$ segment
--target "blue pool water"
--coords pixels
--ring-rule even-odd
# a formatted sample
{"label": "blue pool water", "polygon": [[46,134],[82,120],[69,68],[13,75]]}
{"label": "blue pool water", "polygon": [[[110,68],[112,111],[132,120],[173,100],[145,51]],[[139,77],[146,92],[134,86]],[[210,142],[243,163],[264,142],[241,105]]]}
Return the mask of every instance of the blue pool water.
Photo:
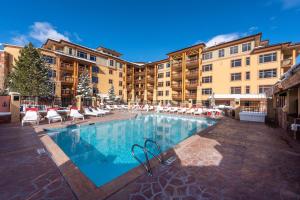
{"label": "blue pool water", "polygon": [[[159,114],[152,114],[148,115],[142,115],[134,119],[115,121],[96,123],[92,125],[74,126],[58,129],[51,129],[46,132],[75,164],[96,186],[100,186],[127,172],[140,164],[131,156],[131,148],[133,144],[139,144],[143,146],[145,138],[149,138],[156,141],[160,146],[162,151],[166,151],[186,138],[216,123],[216,121],[208,118],[194,118],[182,117]],[[139,158],[144,160],[142,150],[137,149],[136,152]]]}

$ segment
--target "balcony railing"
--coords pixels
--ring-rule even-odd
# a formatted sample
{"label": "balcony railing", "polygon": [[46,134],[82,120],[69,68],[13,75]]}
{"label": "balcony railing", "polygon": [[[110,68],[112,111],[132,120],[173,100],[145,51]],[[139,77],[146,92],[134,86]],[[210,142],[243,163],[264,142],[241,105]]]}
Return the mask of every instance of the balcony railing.
{"label": "balcony railing", "polygon": [[281,61],[281,66],[283,67],[287,67],[291,66],[293,62],[291,58],[287,59],[285,59]]}
{"label": "balcony railing", "polygon": [[198,83],[187,83],[186,86],[187,89],[197,89]]}
{"label": "balcony railing", "polygon": [[172,74],[172,79],[175,80],[181,80],[182,78],[182,74],[180,73],[176,74]]}
{"label": "balcony railing", "polygon": [[60,65],[62,70],[73,71],[74,69],[73,65],[72,65],[68,63],[61,63],[61,65]]}
{"label": "balcony railing", "polygon": [[149,86],[148,84],[147,89],[148,90],[153,90],[155,88],[153,86]]}
{"label": "balcony railing", "polygon": [[144,70],[143,72],[135,72],[134,75],[136,77],[140,76],[144,76],[145,74]]}
{"label": "balcony railing", "polygon": [[182,94],[173,94],[172,97],[173,100],[177,101],[181,101],[182,99]]}
{"label": "balcony railing", "polygon": [[145,80],[143,79],[139,80],[135,80],[135,83],[141,83],[141,84],[145,83]]}
{"label": "balcony railing", "polygon": [[147,78],[147,82],[150,83],[154,83],[154,78]]}
{"label": "balcony railing", "polygon": [[181,91],[182,89],[182,85],[180,84],[172,84],[172,90]]}
{"label": "balcony railing", "polygon": [[186,94],[186,99],[196,99],[197,98],[197,94]]}
{"label": "balcony railing", "polygon": [[175,71],[181,71],[182,69],[182,62],[177,62],[179,63],[173,63],[172,65],[172,69]]}
{"label": "balcony railing", "polygon": [[187,60],[186,62],[186,66],[189,70],[191,68],[195,68],[199,66],[199,60],[197,59],[193,60]]}
{"label": "balcony railing", "polygon": [[154,70],[147,70],[147,74],[150,75],[154,75]]}
{"label": "balcony railing", "polygon": [[65,76],[61,77],[61,82],[68,83],[73,83],[74,81],[73,77],[69,76]]}
{"label": "balcony railing", "polygon": [[187,79],[197,79],[198,77],[198,70],[196,71],[187,73],[186,76]]}

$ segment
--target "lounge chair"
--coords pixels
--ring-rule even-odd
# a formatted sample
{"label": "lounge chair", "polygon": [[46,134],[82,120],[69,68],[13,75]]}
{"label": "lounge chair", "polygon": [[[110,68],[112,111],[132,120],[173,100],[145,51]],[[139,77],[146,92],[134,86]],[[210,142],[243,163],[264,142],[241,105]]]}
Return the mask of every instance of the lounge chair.
{"label": "lounge chair", "polygon": [[61,121],[62,123],[62,118],[55,109],[49,109],[47,112],[46,118],[48,119],[48,122],[50,125],[51,121]]}
{"label": "lounge chair", "polygon": [[111,105],[106,105],[106,108],[109,110],[114,110],[113,107],[109,106]]}
{"label": "lounge chair", "polygon": [[187,110],[187,108],[182,108],[178,110],[177,113],[180,114],[184,114]]}
{"label": "lounge chair", "polygon": [[163,111],[163,107],[159,106],[156,107],[156,112],[158,113],[162,111]]}
{"label": "lounge chair", "polygon": [[38,109],[36,108],[28,108],[25,113],[25,116],[23,118],[21,124],[22,122],[22,126],[24,126],[24,123],[36,123],[37,126],[39,123],[40,118],[38,113]]}
{"label": "lounge chair", "polygon": [[152,111],[154,110],[154,106],[149,106],[149,110]]}
{"label": "lounge chair", "polygon": [[108,110],[104,110],[98,107],[96,108],[98,112],[106,114],[112,113]]}
{"label": "lounge chair", "polygon": [[83,115],[80,113],[79,112],[77,108],[71,108],[70,113],[70,115],[68,116],[72,117],[73,121],[75,120],[73,119],[83,119],[84,121],[84,115]]}
{"label": "lounge chair", "polygon": [[144,111],[148,112],[149,110],[149,105],[147,104],[141,109]]}
{"label": "lounge chair", "polygon": [[92,110],[93,109],[88,108],[84,108],[84,115],[93,116],[97,117],[100,116],[101,116],[101,114]]}
{"label": "lounge chair", "polygon": [[187,114],[194,114],[195,110],[194,108],[191,108],[187,110],[186,113]]}
{"label": "lounge chair", "polygon": [[169,112],[170,111],[172,107],[164,107],[163,111],[165,112]]}
{"label": "lounge chair", "polygon": [[90,108],[92,111],[93,112],[97,113],[101,116],[105,116],[103,115],[108,114],[106,112],[102,110],[100,112],[98,109],[94,108]]}
{"label": "lounge chair", "polygon": [[195,110],[194,115],[199,115],[203,114],[203,109],[201,108],[199,108]]}
{"label": "lounge chair", "polygon": [[170,113],[174,113],[178,111],[178,107],[172,107],[170,111]]}

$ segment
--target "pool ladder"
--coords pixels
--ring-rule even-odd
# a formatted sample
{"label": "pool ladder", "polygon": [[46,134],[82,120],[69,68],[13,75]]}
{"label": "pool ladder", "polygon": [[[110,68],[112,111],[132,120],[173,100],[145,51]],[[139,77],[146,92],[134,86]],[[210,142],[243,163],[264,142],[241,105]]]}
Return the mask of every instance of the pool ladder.
{"label": "pool ladder", "polygon": [[[165,164],[163,156],[160,148],[156,141],[150,139],[146,139],[144,143],[144,146],[142,146],[138,144],[134,144],[131,149],[131,153],[134,158],[144,167],[147,172],[149,176],[152,176],[152,169],[149,160],[148,153],[152,155],[155,158],[162,164]],[[135,154],[134,152],[135,148],[139,148],[143,150],[146,160],[146,162],[142,162]],[[159,154],[157,155],[156,155],[147,148],[147,144],[150,143],[154,143],[157,149]]]}

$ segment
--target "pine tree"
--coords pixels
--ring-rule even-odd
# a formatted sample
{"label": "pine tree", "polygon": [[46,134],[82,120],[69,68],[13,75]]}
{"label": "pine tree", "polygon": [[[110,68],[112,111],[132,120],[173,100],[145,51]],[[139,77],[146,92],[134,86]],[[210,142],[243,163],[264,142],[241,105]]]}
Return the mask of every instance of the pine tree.
{"label": "pine tree", "polygon": [[53,87],[54,85],[49,76],[50,68],[48,64],[44,60],[38,49],[34,48],[34,46],[30,43],[20,50],[20,55],[14,66],[12,71],[8,77],[8,86],[10,91],[18,92],[23,96],[48,97],[53,96]]}
{"label": "pine tree", "polygon": [[111,87],[108,92],[109,100],[114,101],[116,97],[115,94],[114,87],[112,84]]}
{"label": "pine tree", "polygon": [[91,83],[88,71],[84,71],[84,72],[80,74],[79,78],[79,82],[77,88],[77,92],[78,94],[83,96],[85,98],[90,97],[92,93],[92,90]]}

